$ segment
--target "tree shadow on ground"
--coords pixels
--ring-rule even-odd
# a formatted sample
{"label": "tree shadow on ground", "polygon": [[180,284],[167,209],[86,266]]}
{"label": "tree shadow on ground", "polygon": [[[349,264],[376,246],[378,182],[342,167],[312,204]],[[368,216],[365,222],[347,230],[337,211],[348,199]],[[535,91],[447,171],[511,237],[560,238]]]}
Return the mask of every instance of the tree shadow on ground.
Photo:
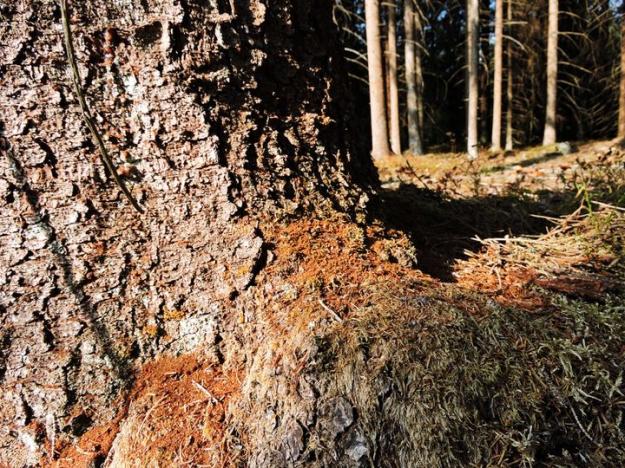
{"label": "tree shadow on ground", "polygon": [[440,192],[417,187],[411,184],[401,184],[398,188],[381,190],[375,204],[374,215],[387,226],[401,231],[410,237],[418,253],[418,269],[445,282],[454,282],[453,272],[455,261],[467,258],[466,251],[478,251],[482,245],[477,238],[483,239],[495,237],[544,234],[553,223],[544,217],[558,217],[571,213],[579,204],[574,191],[568,192],[543,191],[531,194],[521,193],[502,196],[491,195],[460,199],[451,199]]}
{"label": "tree shadow on ground", "polygon": [[529,159],[513,162],[513,163],[498,165],[487,169],[486,172],[499,172],[511,169],[518,166],[523,168],[555,160],[566,156],[567,155],[559,152],[552,152],[548,153],[545,153]]}

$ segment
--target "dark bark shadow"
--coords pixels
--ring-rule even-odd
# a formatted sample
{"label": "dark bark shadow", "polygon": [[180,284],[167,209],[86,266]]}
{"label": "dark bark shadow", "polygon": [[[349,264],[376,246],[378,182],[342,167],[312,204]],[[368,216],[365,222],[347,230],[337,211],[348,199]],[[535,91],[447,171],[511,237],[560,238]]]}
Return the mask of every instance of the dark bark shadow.
{"label": "dark bark shadow", "polygon": [[467,258],[466,251],[476,252],[483,246],[476,238],[528,235],[544,234],[552,223],[535,215],[558,217],[572,212],[578,205],[575,192],[560,192],[544,191],[534,194],[531,198],[522,194],[512,194],[505,196],[488,196],[463,199],[449,199],[439,192],[416,187],[410,184],[402,184],[396,189],[384,189],[380,191],[374,206],[374,215],[387,226],[402,231],[410,237],[418,253],[418,269],[445,282],[455,282],[453,274],[455,261]]}
{"label": "dark bark shadow", "polygon": [[92,301],[85,293],[81,284],[75,280],[72,264],[67,248],[57,234],[40,204],[37,192],[30,187],[22,166],[8,142],[5,138],[0,137],[0,148],[6,155],[12,167],[15,179],[19,188],[25,194],[26,199],[32,210],[34,222],[45,230],[47,237],[47,248],[53,255],[56,263],[62,273],[64,283],[75,299],[80,309],[82,317],[93,333],[104,355],[112,364],[115,377],[122,382],[123,388],[128,388],[132,381],[132,371],[126,360],[116,352],[114,343],[105,325],[101,324]]}

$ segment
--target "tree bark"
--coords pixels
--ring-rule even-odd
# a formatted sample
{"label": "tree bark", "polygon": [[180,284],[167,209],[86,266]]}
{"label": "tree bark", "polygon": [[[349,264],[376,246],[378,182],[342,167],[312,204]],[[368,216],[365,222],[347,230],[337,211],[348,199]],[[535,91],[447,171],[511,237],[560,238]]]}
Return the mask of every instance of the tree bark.
{"label": "tree bark", "polygon": [[401,140],[399,110],[399,99],[397,75],[397,45],[396,22],[396,10],[397,6],[395,2],[387,4],[388,20],[387,55],[388,65],[389,97],[388,95],[389,104],[389,126],[391,149],[395,154],[401,154]]}
{"label": "tree bark", "polygon": [[424,93],[424,86],[423,63],[422,57],[425,43],[423,35],[422,12],[417,8],[414,15],[415,25],[415,79],[417,106],[417,130],[419,146],[419,150],[416,154],[420,155],[424,153],[424,146],[423,142],[424,136],[424,118],[425,114]]}
{"label": "tree bark", "polygon": [[467,150],[469,159],[473,160],[478,157],[478,110],[479,88],[478,83],[479,75],[478,49],[479,29],[479,0],[467,0],[467,39],[466,46],[467,68]]}
{"label": "tree bark", "polygon": [[[513,102],[514,98],[513,89],[513,78],[512,69],[513,65],[512,54],[512,42],[509,38],[507,45],[507,99],[506,122],[506,140],[505,147],[506,151],[512,151],[514,146],[513,135]],[[511,26],[513,17],[512,12],[512,1],[508,0],[507,7],[508,36],[511,36]]]}
{"label": "tree bark", "polygon": [[405,73],[407,92],[406,110],[407,114],[408,137],[409,149],[412,154],[422,154],[423,150],[418,126],[417,89],[415,66],[415,34],[414,23],[415,9],[413,0],[404,0],[404,7],[405,48]]}
{"label": "tree bark", "polygon": [[[625,139],[625,21],[621,20],[621,45],[620,68],[620,88],[619,105],[618,128],[618,132],[617,137],[620,139]],[[625,3],[622,9],[622,11],[625,11]]]}
{"label": "tree bark", "polygon": [[386,111],[386,106],[383,58],[380,35],[380,15],[379,0],[365,0],[367,50],[370,103],[372,148],[371,152],[373,159],[379,159],[392,154],[389,144],[389,138]]}
{"label": "tree bark", "polygon": [[502,111],[502,94],[503,72],[503,30],[504,16],[503,12],[504,6],[502,0],[496,0],[495,27],[494,75],[493,82],[493,115],[491,141],[492,145],[490,150],[497,152],[501,150],[501,133]]}
{"label": "tree bark", "polygon": [[543,145],[550,145],[556,143],[557,139],[556,125],[557,115],[557,86],[558,64],[558,19],[559,9],[558,0],[549,0],[548,23],[547,65],[547,98],[545,124],[543,141]]}
{"label": "tree bark", "polygon": [[[174,354],[200,349],[221,359],[220,346],[231,341],[239,299],[244,296],[267,260],[267,243],[259,222],[315,214],[343,213],[353,217],[364,214],[367,186],[375,182],[374,169],[367,154],[355,153],[349,129],[351,115],[337,32],[331,18],[331,0],[293,1],[182,2],[167,0],[70,2],[70,19],[82,83],[91,111],[119,173],[146,213],[139,217],[103,168],[86,128],[70,81],[58,4],[45,0],[16,0],[0,7],[4,18],[0,31],[0,152],[0,387],[0,452],[0,465],[38,465],[52,441],[77,435],[80,428],[111,417],[118,393],[129,385],[133,366],[165,351]],[[35,428],[45,426],[44,437]]]}

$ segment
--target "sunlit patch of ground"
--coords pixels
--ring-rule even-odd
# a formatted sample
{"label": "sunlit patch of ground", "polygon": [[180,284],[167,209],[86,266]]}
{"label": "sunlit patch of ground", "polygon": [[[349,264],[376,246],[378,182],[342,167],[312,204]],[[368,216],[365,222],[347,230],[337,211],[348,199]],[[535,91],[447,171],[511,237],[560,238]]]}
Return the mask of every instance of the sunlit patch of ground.
{"label": "sunlit patch of ground", "polygon": [[383,183],[392,187],[400,183],[412,183],[419,187],[444,192],[449,196],[462,197],[481,195],[501,195],[516,189],[536,191],[541,190],[549,190],[556,191],[565,189],[567,184],[578,174],[585,171],[587,165],[599,165],[605,167],[622,161],[622,150],[619,144],[613,141],[570,144],[570,154],[561,154],[559,146],[535,147],[494,154],[482,150],[477,161],[469,162],[465,153],[442,153],[417,156],[406,154],[400,157],[388,157],[376,162]]}

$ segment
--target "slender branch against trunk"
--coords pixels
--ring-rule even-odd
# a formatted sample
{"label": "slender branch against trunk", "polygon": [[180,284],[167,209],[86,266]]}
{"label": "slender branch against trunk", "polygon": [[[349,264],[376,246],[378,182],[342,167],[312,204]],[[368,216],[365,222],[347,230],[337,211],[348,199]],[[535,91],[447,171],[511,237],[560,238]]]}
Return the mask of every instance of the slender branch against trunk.
{"label": "slender branch against trunk", "polygon": [[[506,151],[511,151],[514,145],[513,138],[513,101],[514,97],[513,92],[512,56],[512,43],[511,39],[508,39],[507,46],[507,100],[506,123],[506,142],[505,147]],[[512,0],[507,0],[507,13],[508,33],[509,37],[511,35],[512,13]]]}
{"label": "slender branch against trunk", "polygon": [[407,90],[407,116],[408,136],[409,150],[414,154],[421,154],[422,150],[418,126],[417,96],[415,66],[415,51],[414,20],[415,10],[413,0],[404,0],[404,7],[405,48],[405,74]]}
{"label": "slender branch against trunk", "polygon": [[386,111],[385,89],[383,67],[383,59],[380,35],[380,15],[379,0],[365,0],[365,6],[369,85],[370,97],[372,150],[371,153],[374,159],[378,159],[391,154],[391,150],[389,144]]}
{"label": "slender branch against trunk", "polygon": [[479,27],[479,0],[467,0],[467,40],[466,44],[467,66],[467,92],[468,96],[467,101],[467,150],[469,159],[476,159],[478,155],[478,101],[479,97],[478,76],[478,49]]}
{"label": "slender branch against trunk", "polygon": [[387,51],[388,68],[389,94],[388,98],[389,102],[389,127],[391,147],[392,151],[397,154],[401,154],[401,141],[399,111],[399,99],[397,75],[397,43],[396,20],[396,10],[397,6],[395,1],[391,0],[387,5],[388,17],[387,16],[388,24]]}
{"label": "slender branch against trunk", "polygon": [[[621,46],[620,69],[620,87],[619,106],[618,129],[618,138],[625,139],[625,17],[621,21]],[[623,13],[625,13],[625,2],[622,8]]]}
{"label": "slender branch against trunk", "polygon": [[86,101],[82,88],[80,74],[76,63],[73,42],[73,38],[70,23],[67,0],[60,0],[61,12],[64,35],[64,40],[67,58],[72,74],[72,78],[76,94],[84,120],[100,153],[100,158],[109,173],[136,211],[143,214],[143,211],[119,174],[109,156],[108,152],[96,125]]}
{"label": "slender branch against trunk", "polygon": [[492,143],[491,150],[496,152],[501,150],[501,133],[502,111],[502,93],[503,71],[503,22],[504,24],[503,11],[504,7],[503,0],[496,0],[495,29],[494,73],[493,108],[493,113],[491,143]]}
{"label": "slender branch against trunk", "polygon": [[547,55],[547,101],[543,145],[550,145],[555,143],[557,139],[556,130],[557,104],[557,86],[558,64],[558,17],[559,9],[558,0],[549,0],[548,34]]}

